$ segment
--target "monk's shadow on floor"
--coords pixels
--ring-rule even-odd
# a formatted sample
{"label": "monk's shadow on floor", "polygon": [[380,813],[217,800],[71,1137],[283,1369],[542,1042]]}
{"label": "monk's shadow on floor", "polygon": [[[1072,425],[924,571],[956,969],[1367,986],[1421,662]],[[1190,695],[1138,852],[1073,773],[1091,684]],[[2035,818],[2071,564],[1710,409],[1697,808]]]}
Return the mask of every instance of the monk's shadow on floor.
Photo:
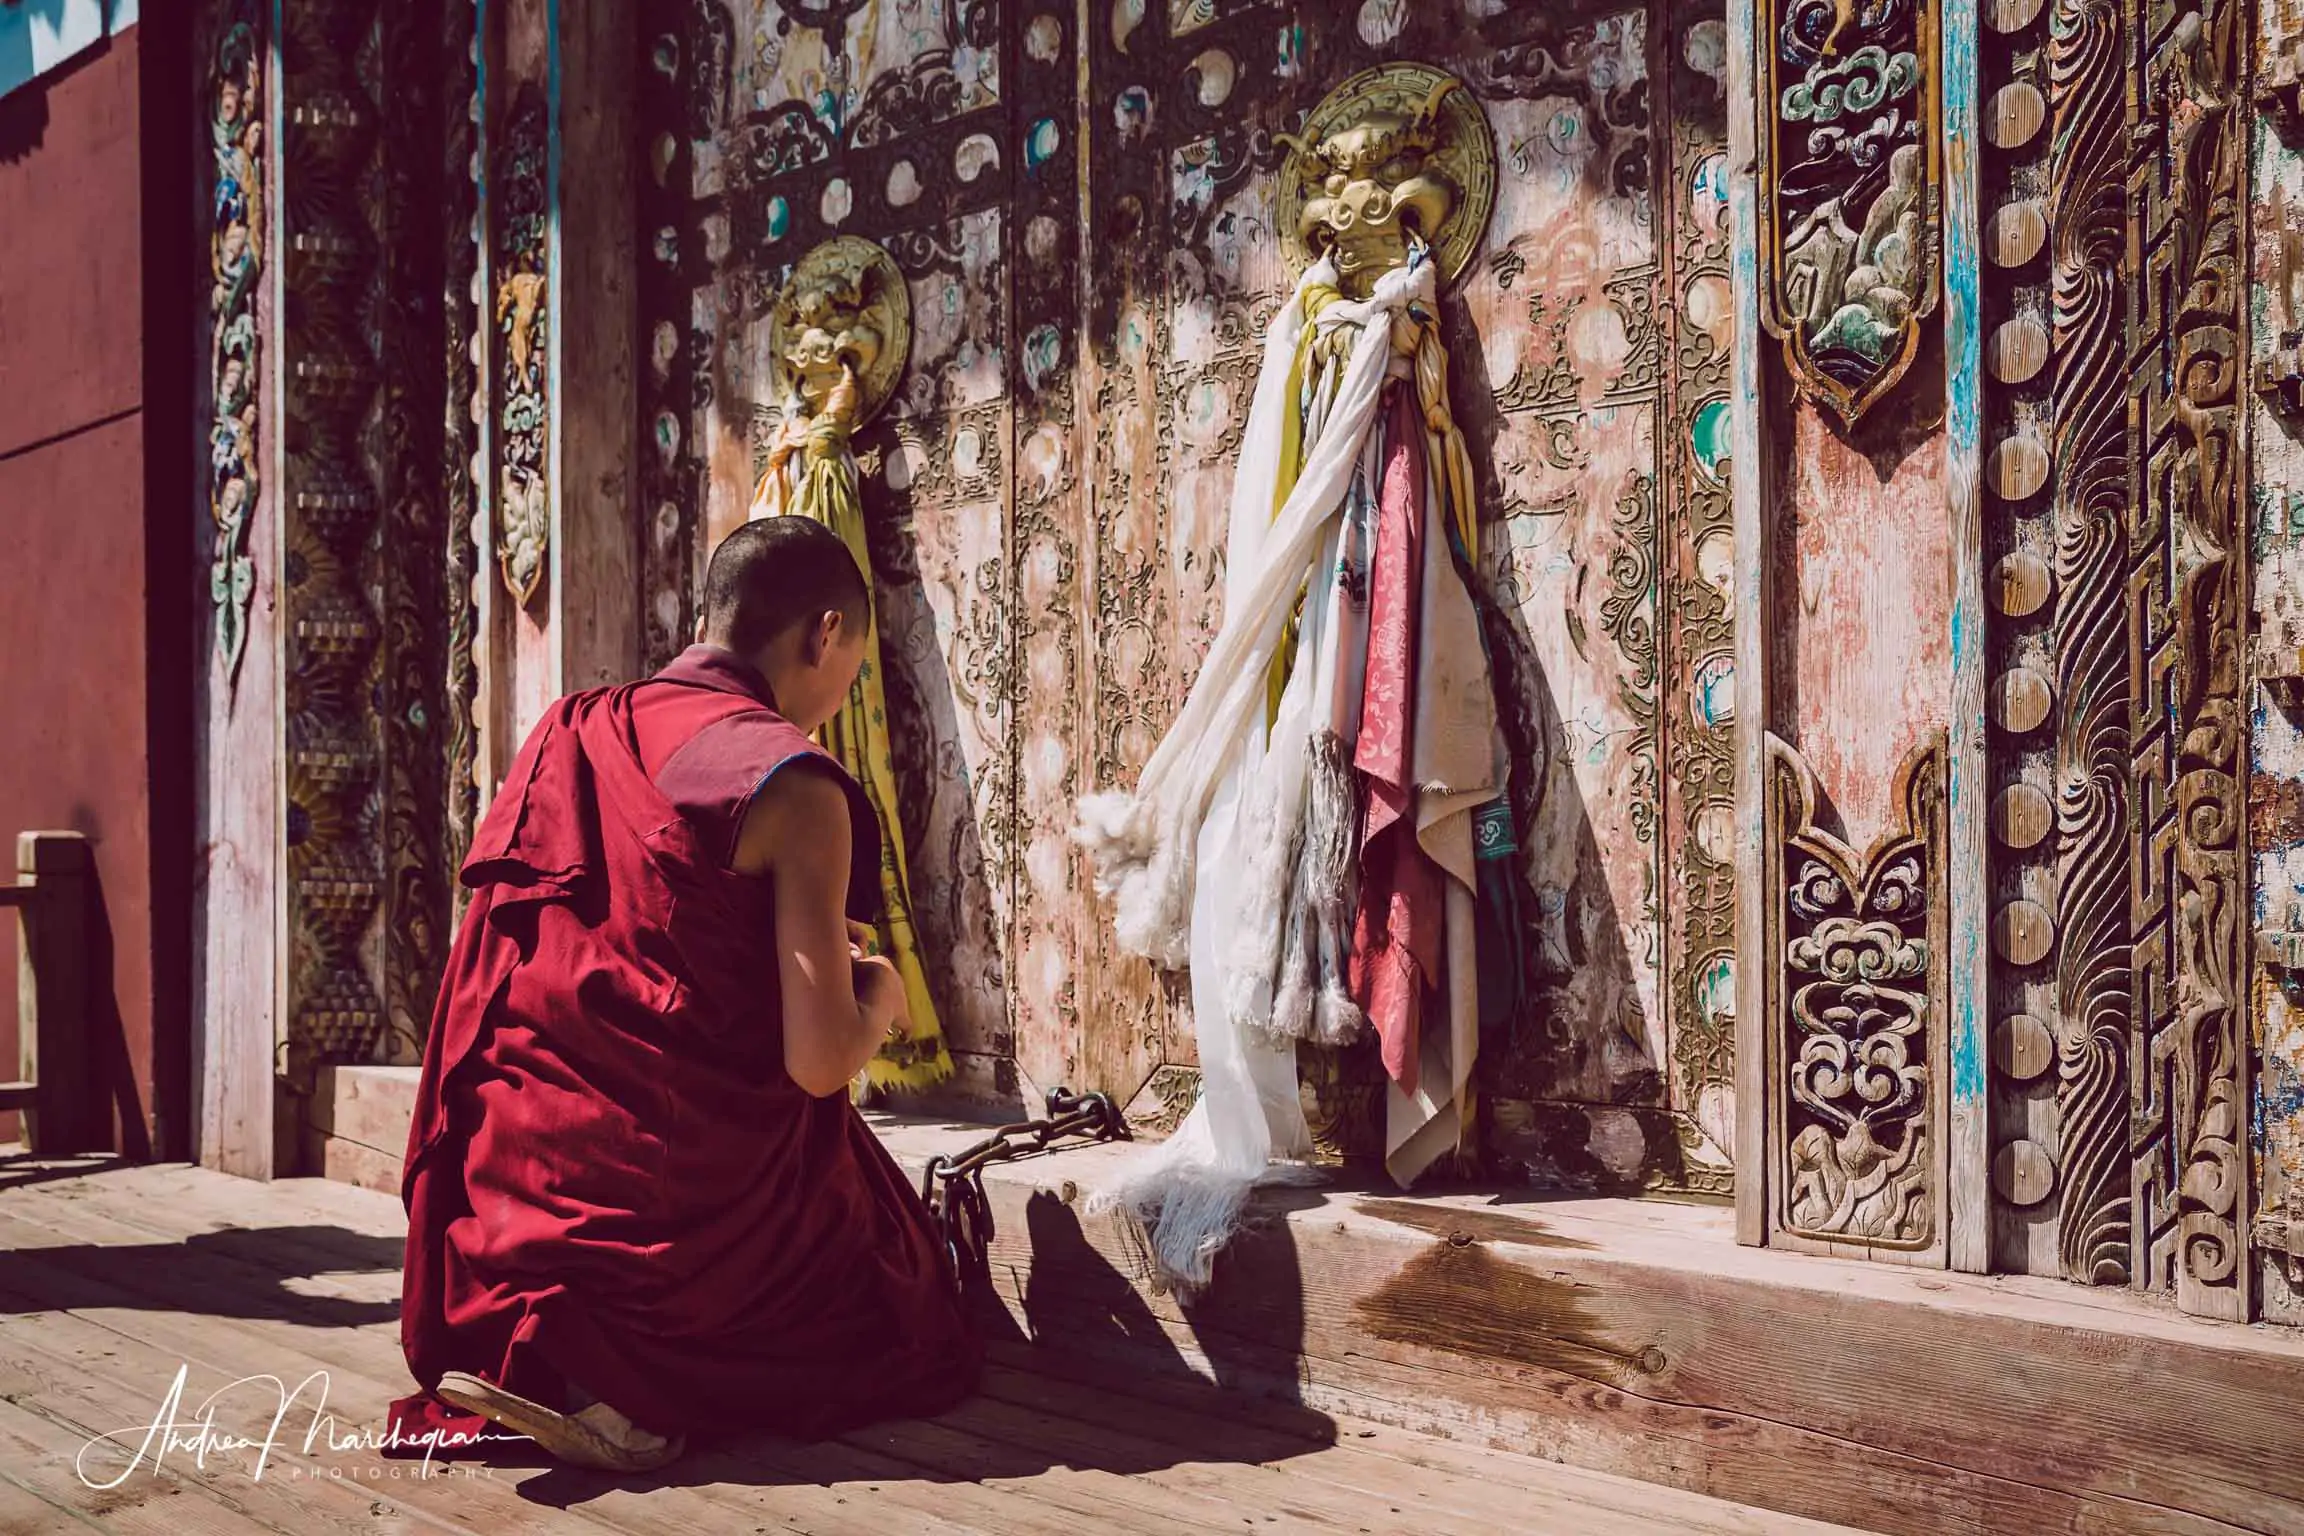
{"label": "monk's shadow on floor", "polygon": [[[46,1312],[85,1307],[151,1305],[151,1309],[332,1328],[355,1328],[397,1321],[400,1310],[396,1292],[401,1246],[398,1239],[371,1236],[332,1227],[286,1226],[226,1229],[140,1244],[86,1243],[0,1250],[0,1314]],[[393,1295],[362,1299],[308,1289],[311,1277],[369,1274],[391,1275]]]}
{"label": "monk's shadow on floor", "polygon": [[[881,1423],[815,1446],[762,1435],[694,1445],[687,1457],[658,1473],[614,1479],[557,1466],[520,1484],[523,1499],[558,1508],[577,1506],[613,1488],[772,1487],[838,1482],[866,1496],[882,1487],[1030,1478],[1065,1467],[1133,1475],[1181,1465],[1267,1462],[1334,1442],[1334,1423],[1295,1404],[1303,1330],[1302,1280],[1285,1220],[1288,1192],[1271,1192],[1226,1250],[1213,1285],[1188,1306],[1170,1301],[1157,1313],[1129,1273],[1139,1261],[1123,1225],[1115,1223],[1096,1240],[1075,1206],[1043,1191],[1030,1197],[1025,1214],[1032,1262],[1023,1281],[999,1264],[977,1297],[991,1351],[986,1380],[978,1396],[935,1419]],[[1208,1384],[1219,1386],[1266,1401],[1251,1405]]]}

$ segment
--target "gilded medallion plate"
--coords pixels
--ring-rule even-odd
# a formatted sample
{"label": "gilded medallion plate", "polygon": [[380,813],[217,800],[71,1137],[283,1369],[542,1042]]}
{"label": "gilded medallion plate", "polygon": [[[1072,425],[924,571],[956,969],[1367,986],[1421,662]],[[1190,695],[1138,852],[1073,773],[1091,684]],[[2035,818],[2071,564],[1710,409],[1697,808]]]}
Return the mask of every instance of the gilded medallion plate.
{"label": "gilded medallion plate", "polygon": [[1328,251],[1348,252],[1354,242],[1368,242],[1406,217],[1437,257],[1443,282],[1455,280],[1477,251],[1496,202],[1498,169],[1494,137],[1480,105],[1461,81],[1432,65],[1402,61],[1365,69],[1337,86],[1310,113],[1300,134],[1279,136],[1291,149],[1280,177],[1278,221],[1291,264],[1300,270]]}
{"label": "gilded medallion plate", "polygon": [[800,258],[779,295],[771,318],[769,344],[780,398],[811,392],[806,377],[834,359],[845,360],[854,371],[861,400],[853,426],[873,417],[890,399],[905,366],[910,338],[909,292],[901,272],[885,249],[867,239],[844,235],[819,244]]}

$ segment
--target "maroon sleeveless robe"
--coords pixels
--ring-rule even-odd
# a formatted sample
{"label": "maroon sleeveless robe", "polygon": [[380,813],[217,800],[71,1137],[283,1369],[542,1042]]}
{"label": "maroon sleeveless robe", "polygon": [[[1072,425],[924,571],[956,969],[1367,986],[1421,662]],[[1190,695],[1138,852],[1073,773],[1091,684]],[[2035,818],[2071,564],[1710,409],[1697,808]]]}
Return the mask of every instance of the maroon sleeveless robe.
{"label": "maroon sleeveless robe", "polygon": [[855,829],[849,916],[868,921],[878,900],[878,829],[866,797],[838,764],[774,711],[764,678],[730,652],[697,645],[651,680],[562,698],[532,732],[478,830],[461,876],[474,893],[443,978],[405,1165],[404,1353],[423,1393],[394,1405],[402,1435],[486,1428],[428,1395],[444,1371],[460,1368],[549,1403],[568,1379],[657,1432],[759,1429],[812,1438],[883,1417],[940,1412],[975,1389],[982,1345],[954,1291],[940,1236],[927,1209],[844,1095],[811,1098],[784,1071],[771,881],[729,869],[741,820],[759,787],[778,771],[825,771],[845,788]]}

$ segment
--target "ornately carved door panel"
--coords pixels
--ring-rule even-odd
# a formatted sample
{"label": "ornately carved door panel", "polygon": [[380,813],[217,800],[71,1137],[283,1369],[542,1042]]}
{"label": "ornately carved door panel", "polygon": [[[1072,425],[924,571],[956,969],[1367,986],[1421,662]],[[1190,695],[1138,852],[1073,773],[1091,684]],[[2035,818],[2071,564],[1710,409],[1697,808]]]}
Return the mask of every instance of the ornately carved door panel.
{"label": "ornately carved door panel", "polygon": [[[1493,130],[1501,177],[1484,247],[1443,299],[1457,416],[1471,443],[1528,912],[1529,1004],[1483,1042],[1480,1085],[1493,1164],[1584,1187],[1728,1190],[1733,1154],[1747,1238],[2170,1289],[2192,1311],[2295,1315],[2304,1137],[2294,1016],[2295,683],[2296,357],[2304,173],[2274,11],[2222,0],[2014,2],[1952,27],[1924,0],[1846,14],[1822,0],[1760,0],[1741,39],[1711,7],[1475,0],[698,0],[632,7],[213,0],[202,29],[215,270],[204,478],[220,659],[203,702],[209,770],[210,859],[208,1012],[221,1063],[203,1120],[248,1131],[246,1167],[268,1167],[268,1104],[327,1061],[412,1054],[452,913],[452,870],[495,770],[549,693],[672,654],[690,635],[703,554],[744,512],[774,417],[766,316],[791,262],[834,232],[881,242],[910,289],[912,357],[894,405],[859,436],[918,922],[968,1101],[990,1105],[1060,1081],[1123,1094],[1143,1121],[1173,1119],[1195,1084],[1189,1023],[1164,980],[1117,953],[1068,827],[1082,793],[1130,781],[1176,711],[1218,621],[1223,531],[1262,331],[1291,285],[1276,230],[1276,174],[1309,107],[1357,70],[1413,58],[1459,77]],[[1379,1085],[1368,1055],[1305,1053],[1305,1088],[1331,1151],[1369,1147]],[[596,278],[637,271],[637,349]],[[1749,170],[1726,147],[1739,113],[1755,135]]]}
{"label": "ornately carved door panel", "polygon": [[[1453,382],[1477,465],[1533,921],[1526,942],[1537,998],[1483,1049],[1497,1147],[1543,1173],[1602,1186],[1725,1189],[1733,1108],[1726,390],[1731,337],[1725,199],[1725,31],[1718,11],[1591,7],[1567,16],[1483,0],[1445,7],[1121,1],[1074,10],[1030,3],[876,6],[699,0],[649,43],[654,267],[644,269],[660,505],[649,524],[657,647],[685,634],[682,586],[712,534],[742,514],[768,409],[758,316],[793,257],[836,231],[881,240],[907,273],[916,321],[912,371],[895,407],[862,438],[891,660],[921,927],[953,1018],[966,1096],[990,1099],[1061,1080],[1119,1091],[1153,1121],[1179,1114],[1192,1089],[1190,1022],[1157,976],[1116,954],[1067,827],[1079,794],[1131,779],[1177,707],[1216,624],[1228,491],[1265,324],[1292,285],[1274,230],[1274,176],[1305,110],[1352,72],[1390,58],[1430,61],[1464,79],[1490,118],[1503,168],[1487,246],[1447,299]],[[1306,1080],[1332,1147],[1363,1147],[1376,1100],[1370,1060],[1306,1055]]]}

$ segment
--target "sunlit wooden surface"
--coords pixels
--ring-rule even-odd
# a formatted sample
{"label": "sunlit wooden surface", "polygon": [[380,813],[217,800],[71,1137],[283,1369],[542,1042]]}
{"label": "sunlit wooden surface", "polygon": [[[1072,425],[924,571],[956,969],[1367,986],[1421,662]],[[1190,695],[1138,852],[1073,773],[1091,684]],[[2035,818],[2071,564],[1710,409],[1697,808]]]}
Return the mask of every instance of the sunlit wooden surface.
{"label": "sunlit wooden surface", "polygon": [[[402,1212],[393,1197],[316,1179],[260,1184],[181,1165],[138,1167],[0,1158],[0,1533],[107,1532],[192,1536],[578,1532],[1046,1533],[1283,1530],[1358,1532],[1795,1533],[1838,1529],[1599,1473],[1220,1392],[1186,1380],[1118,1376],[1055,1351],[1001,1342],[985,1395],[937,1421],[894,1423],[816,1446],[739,1433],[647,1479],[607,1479],[510,1453],[484,1466],[388,1462],[358,1442],[381,1429],[385,1402],[408,1388],[396,1334]],[[147,1435],[181,1370],[177,1442],[154,1471]],[[204,1402],[214,1393],[214,1436],[197,1458]],[[268,1438],[283,1392],[301,1392]],[[257,1449],[229,1438],[271,1442],[259,1476]]]}

